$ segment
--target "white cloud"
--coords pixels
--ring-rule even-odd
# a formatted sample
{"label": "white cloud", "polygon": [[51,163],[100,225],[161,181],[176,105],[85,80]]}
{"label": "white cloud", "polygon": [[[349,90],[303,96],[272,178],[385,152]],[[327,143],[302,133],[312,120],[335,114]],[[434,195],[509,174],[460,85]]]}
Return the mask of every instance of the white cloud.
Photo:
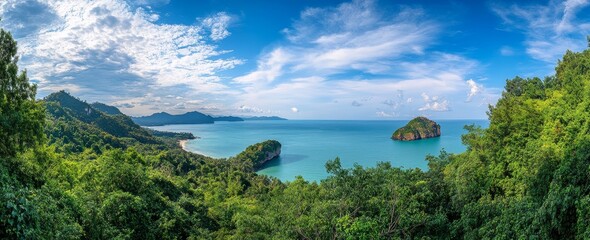
{"label": "white cloud", "polygon": [[[203,20],[203,24],[187,25],[158,24],[153,22],[159,18],[149,8],[139,7],[135,8],[122,0],[66,0],[62,1],[44,0],[33,1],[7,0],[0,5],[0,14],[4,19],[0,23],[3,27],[18,33],[15,37],[19,43],[19,52],[22,56],[20,65],[28,70],[30,78],[39,82],[40,91],[52,91],[63,86],[74,86],[81,91],[79,96],[83,98],[87,94],[97,100],[116,95],[138,95],[153,88],[183,86],[194,93],[226,94],[230,91],[217,75],[219,71],[230,69],[243,62],[241,60],[223,57],[228,51],[218,50],[216,45],[209,43],[206,35],[210,28],[210,39],[219,40],[229,35],[226,29],[229,19],[228,14],[220,13]],[[26,29],[17,28],[17,23],[24,19],[32,19]],[[20,10],[35,7],[37,15],[21,14]],[[151,4],[166,4],[168,1],[145,1],[138,5]]]}
{"label": "white cloud", "polygon": [[421,95],[423,99],[425,102],[429,102],[430,101],[430,97],[425,93],[423,92]]}
{"label": "white cloud", "polygon": [[204,100],[189,100],[184,102],[187,104],[196,105],[200,104],[204,102]]}
{"label": "white cloud", "polygon": [[428,103],[426,103],[426,105],[420,108],[419,107],[419,111],[429,111],[427,110],[436,111],[449,111],[449,105],[448,100],[445,100],[441,101],[435,101]]}
{"label": "white cloud", "polygon": [[466,101],[469,102],[471,102],[473,97],[482,92],[482,88],[484,88],[471,79],[466,81],[467,85],[469,86],[469,90]]}
{"label": "white cloud", "polygon": [[383,111],[379,111],[377,113],[376,111],[376,115],[379,117],[388,118],[394,117],[394,114],[390,114]]}
{"label": "white cloud", "polygon": [[132,108],[136,106],[130,103],[122,103],[120,104],[116,104],[113,106],[120,108]]}
{"label": "white cloud", "polygon": [[292,111],[290,112],[297,113],[299,112],[299,109],[295,107],[292,107],[290,110]]}
{"label": "white cloud", "polygon": [[176,109],[181,109],[179,110],[186,109],[186,107],[185,103],[181,102],[176,104],[175,104],[173,108]]}
{"label": "white cloud", "polygon": [[438,112],[449,111],[449,101],[445,99],[441,99],[437,96],[430,96],[427,94],[423,92],[421,95],[425,103],[426,104],[417,110],[422,111],[434,111]]}
{"label": "white cloud", "polygon": [[412,102],[410,101],[409,103],[404,97],[404,91],[402,90],[397,90],[397,94],[396,94],[395,98],[391,99],[386,99],[381,103],[390,107],[394,110],[398,110],[400,108],[405,106],[407,104]]}
{"label": "white cloud", "polygon": [[300,19],[295,22],[293,27],[283,30],[290,41],[287,45],[277,47],[262,57],[258,64],[257,70],[246,75],[236,78],[236,82],[272,81],[283,74],[304,72],[314,74],[328,75],[351,70],[358,70],[373,73],[383,73],[392,71],[390,62],[411,55],[423,55],[424,49],[428,46],[439,28],[436,23],[420,18],[423,14],[421,9],[411,8],[404,8],[395,14],[393,18],[381,16],[373,1],[358,0],[349,3],[345,3],[333,8],[313,8],[302,11]]}
{"label": "white cloud", "polygon": [[169,4],[170,0],[131,0],[131,2],[135,5],[142,5],[149,6],[153,5],[158,6],[165,5]]}
{"label": "white cloud", "polygon": [[211,39],[217,41],[227,37],[231,34],[227,29],[232,19],[226,12],[221,12],[209,17],[202,20],[202,26],[210,30],[210,35],[209,35]]}
{"label": "white cloud", "polygon": [[244,113],[264,113],[265,111],[261,109],[256,107],[252,107],[244,105],[242,105],[238,107],[237,110]]}
{"label": "white cloud", "polygon": [[234,79],[235,82],[242,83],[247,83],[270,82],[282,74],[283,67],[293,56],[286,51],[280,48],[277,48],[267,55],[262,59],[258,61],[258,65],[257,70],[243,76],[238,77]]}
{"label": "white cloud", "polygon": [[576,29],[571,22],[571,21],[575,20],[575,15],[577,11],[584,7],[588,5],[588,0],[568,0],[564,2],[563,3],[564,7],[563,11],[563,15],[557,27],[557,32],[561,33],[575,31]]}
{"label": "white cloud", "polygon": [[148,21],[153,22],[157,21],[157,19],[158,21],[160,16],[157,14],[149,14],[148,17]]}
{"label": "white cloud", "polygon": [[524,43],[526,47],[526,51],[532,58],[550,63],[554,63],[564,54],[566,50],[579,51],[586,47],[586,37],[590,32],[590,19],[581,15],[575,15],[589,5],[589,1],[585,0],[568,0],[566,1],[549,1],[547,5],[519,5],[515,4],[508,7],[504,6],[495,6],[493,9],[504,22],[508,26],[516,29],[525,33],[526,39]]}

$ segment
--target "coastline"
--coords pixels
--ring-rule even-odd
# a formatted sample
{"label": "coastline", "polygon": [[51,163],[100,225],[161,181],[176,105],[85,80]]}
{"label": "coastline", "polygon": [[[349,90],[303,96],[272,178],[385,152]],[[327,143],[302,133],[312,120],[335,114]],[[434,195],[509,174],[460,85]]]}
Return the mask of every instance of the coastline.
{"label": "coastline", "polygon": [[[187,152],[198,154],[206,157],[213,158],[215,158],[208,155],[204,154],[203,153],[192,150],[190,150],[187,148],[187,144],[189,140],[195,140],[193,139],[182,139],[184,140],[179,140],[178,143],[182,149],[183,150]],[[197,139],[199,139],[199,137],[194,138]]]}
{"label": "coastline", "polygon": [[179,140],[179,142],[178,142],[181,147],[184,151],[190,152],[191,151],[187,150],[186,145],[189,139],[185,139],[183,140]]}

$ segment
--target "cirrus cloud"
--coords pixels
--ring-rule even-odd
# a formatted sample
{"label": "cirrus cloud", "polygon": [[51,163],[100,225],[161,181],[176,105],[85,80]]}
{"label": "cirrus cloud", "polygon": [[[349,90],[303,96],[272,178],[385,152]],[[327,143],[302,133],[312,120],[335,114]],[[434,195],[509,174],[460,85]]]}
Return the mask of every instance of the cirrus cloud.
{"label": "cirrus cloud", "polygon": [[590,5],[590,1],[586,0],[568,0],[566,1],[550,1],[546,4],[514,4],[507,6],[498,4],[493,6],[492,9],[503,21],[505,26],[511,29],[524,33],[525,37],[524,45],[526,46],[526,53],[530,56],[535,59],[553,64],[563,55],[566,50],[579,51],[586,47],[586,36],[590,34],[590,19],[586,13],[577,15]]}
{"label": "cirrus cloud", "polygon": [[[421,8],[401,6],[394,12],[385,12],[378,9],[375,1],[354,0],[333,7],[317,8],[309,8],[300,12],[300,17],[293,22],[292,26],[284,29],[285,42],[275,45],[260,56],[254,70],[233,79],[234,83],[243,87],[239,102],[245,105],[263,105],[275,111],[295,104],[306,109],[305,115],[323,119],[361,119],[371,117],[385,117],[384,113],[391,116],[408,118],[424,111],[432,111],[441,114],[451,111],[450,105],[456,102],[466,107],[479,108],[476,104],[470,105],[462,98],[458,97],[462,92],[469,91],[470,86],[464,83],[481,67],[477,61],[455,53],[431,50],[437,38],[445,27]],[[443,100],[429,102],[422,105],[411,99],[418,99],[424,91],[435,96],[445,96]],[[362,101],[367,96],[373,96],[375,101]],[[285,117],[301,117],[303,114],[297,116],[290,112]],[[347,106],[354,106],[354,110],[345,111]],[[382,110],[384,104],[390,108]],[[392,99],[392,95],[401,95]],[[486,113],[481,111],[480,117]]]}

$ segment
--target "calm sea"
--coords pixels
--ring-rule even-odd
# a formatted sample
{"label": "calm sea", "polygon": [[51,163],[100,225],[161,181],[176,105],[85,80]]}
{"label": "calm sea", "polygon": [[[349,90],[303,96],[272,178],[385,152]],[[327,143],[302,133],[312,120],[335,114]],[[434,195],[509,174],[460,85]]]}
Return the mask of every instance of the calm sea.
{"label": "calm sea", "polygon": [[236,155],[252,144],[270,139],[278,140],[282,145],[282,152],[280,158],[273,161],[257,173],[273,176],[285,181],[293,181],[297,175],[301,175],[307,180],[320,180],[328,176],[325,170],[325,162],[340,156],[343,167],[352,167],[355,163],[367,167],[375,166],[379,162],[390,162],[394,166],[406,168],[416,168],[427,169],[426,155],[430,154],[437,155],[443,149],[452,153],[458,153],[466,150],[461,141],[461,135],[465,133],[463,125],[474,124],[484,127],[488,126],[488,120],[441,120],[437,121],[441,126],[442,137],[408,142],[394,141],[390,139],[393,132],[407,123],[407,121],[366,121],[294,120],[282,121],[271,121],[218,122],[214,124],[172,125],[153,127],[158,130],[181,132],[190,132],[200,138],[187,142],[187,149],[194,152],[217,158],[225,158]]}

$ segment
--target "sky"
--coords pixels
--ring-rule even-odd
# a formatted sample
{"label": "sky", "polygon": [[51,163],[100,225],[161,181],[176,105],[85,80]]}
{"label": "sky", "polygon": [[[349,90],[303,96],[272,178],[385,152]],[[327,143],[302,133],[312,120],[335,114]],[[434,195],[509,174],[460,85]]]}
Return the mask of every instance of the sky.
{"label": "sky", "polygon": [[213,115],[268,116],[274,115],[294,119],[323,119],[380,120],[409,119],[419,115],[439,119],[484,119],[489,105],[493,105],[501,95],[506,80],[515,77],[542,77],[554,74],[554,66],[566,50],[581,51],[588,47],[586,36],[590,35],[590,2],[586,0],[552,1],[471,1],[427,0],[422,1],[362,0],[343,1],[315,0],[224,0],[133,0],[1,0],[0,5],[0,27],[10,31],[19,44],[19,68],[26,69],[30,80],[38,85],[38,98],[63,89],[88,102],[97,101],[116,106],[130,116],[141,116],[163,111],[176,114],[191,111],[198,111]]}

